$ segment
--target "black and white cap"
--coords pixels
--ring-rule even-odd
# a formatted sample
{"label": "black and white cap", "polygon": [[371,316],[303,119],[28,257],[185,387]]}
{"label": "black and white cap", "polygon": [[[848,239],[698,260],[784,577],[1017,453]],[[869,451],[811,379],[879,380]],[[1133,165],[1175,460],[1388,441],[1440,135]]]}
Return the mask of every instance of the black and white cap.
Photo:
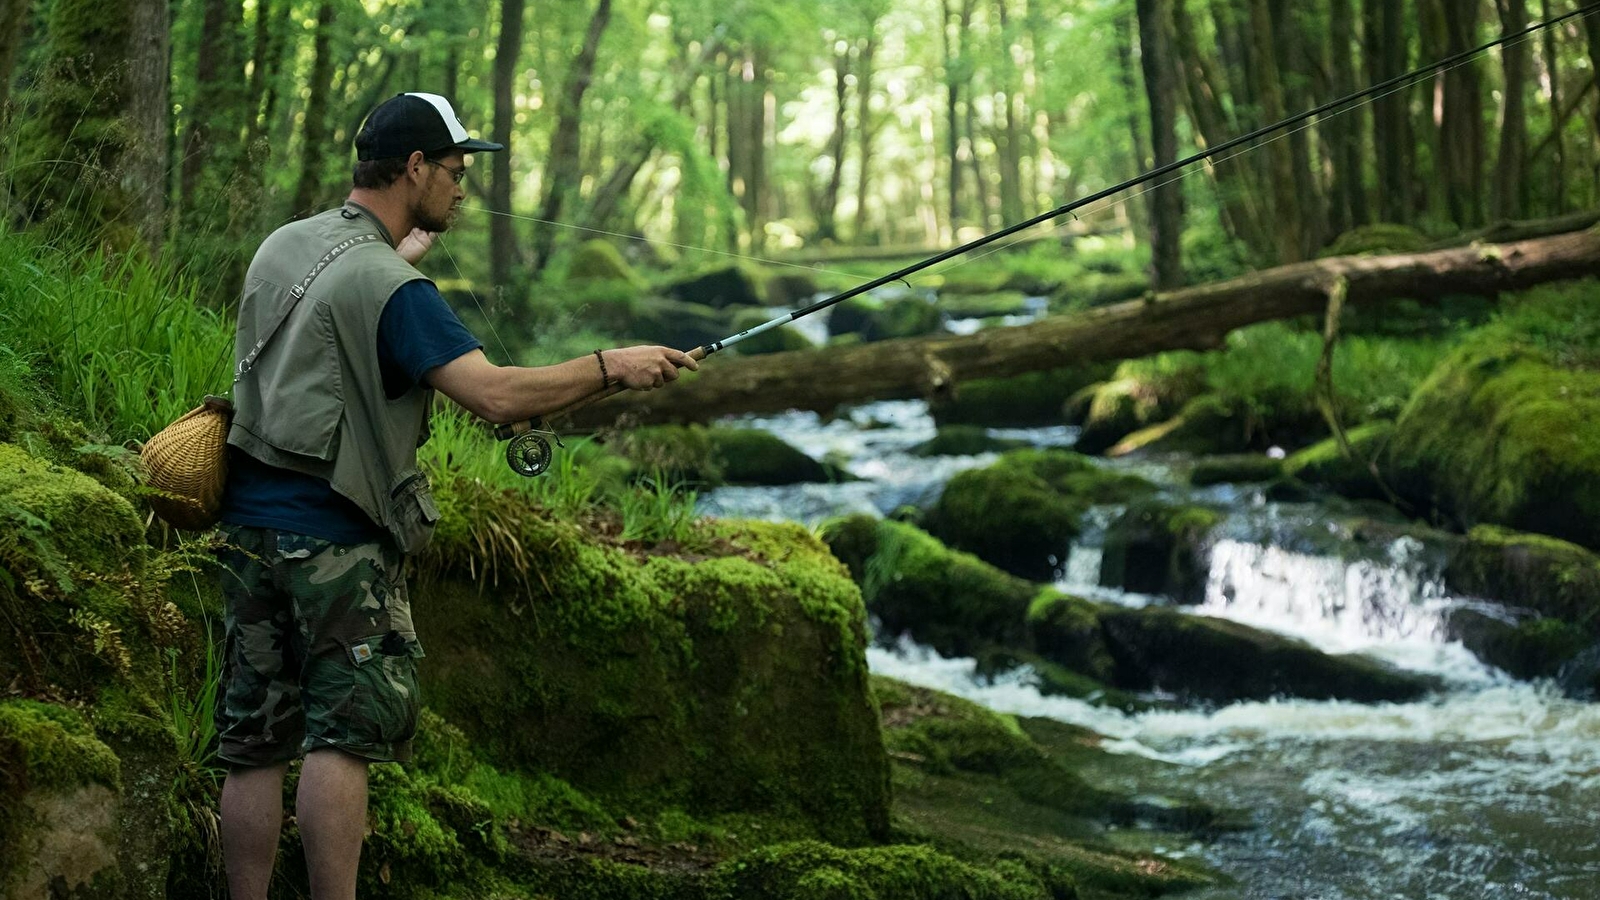
{"label": "black and white cap", "polygon": [[440,95],[428,93],[401,93],[385,101],[373,110],[356,136],[357,160],[362,161],[408,157],[414,151],[432,154],[453,150],[467,152],[504,150],[503,145],[469,137],[448,100]]}

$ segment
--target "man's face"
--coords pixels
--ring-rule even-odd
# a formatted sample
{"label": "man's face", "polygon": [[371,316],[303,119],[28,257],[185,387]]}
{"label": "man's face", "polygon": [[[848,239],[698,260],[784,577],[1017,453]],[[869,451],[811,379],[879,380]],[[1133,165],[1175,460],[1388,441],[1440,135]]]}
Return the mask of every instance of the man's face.
{"label": "man's face", "polygon": [[430,232],[444,232],[452,226],[458,214],[459,206],[465,195],[462,187],[456,180],[456,173],[465,173],[465,153],[453,151],[434,160],[423,159],[421,164],[424,169],[413,204],[412,213],[418,227]]}

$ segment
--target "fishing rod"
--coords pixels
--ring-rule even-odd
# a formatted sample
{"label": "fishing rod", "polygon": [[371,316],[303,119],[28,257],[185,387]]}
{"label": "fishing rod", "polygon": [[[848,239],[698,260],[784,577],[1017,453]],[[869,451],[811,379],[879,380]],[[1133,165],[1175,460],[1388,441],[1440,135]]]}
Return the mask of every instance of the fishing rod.
{"label": "fishing rod", "polygon": [[[1386,80],[1286,118],[1187,157],[1156,168],[1003,229],[993,232],[749,329],[688,351],[687,355],[698,361],[743,341],[888,284],[905,280],[908,276],[1046,222],[1068,215],[1089,205],[1259,139],[1344,108],[1384,92],[1406,86],[1430,74],[1456,66],[1491,49],[1521,39],[1578,16],[1600,11],[1598,1]],[[507,449],[507,463],[519,474],[532,477],[545,471],[551,460],[550,438],[560,447],[559,436],[546,424],[549,419],[566,415],[625,390],[621,383],[610,385],[553,412],[529,420],[497,426],[493,431],[497,439],[511,441]]]}

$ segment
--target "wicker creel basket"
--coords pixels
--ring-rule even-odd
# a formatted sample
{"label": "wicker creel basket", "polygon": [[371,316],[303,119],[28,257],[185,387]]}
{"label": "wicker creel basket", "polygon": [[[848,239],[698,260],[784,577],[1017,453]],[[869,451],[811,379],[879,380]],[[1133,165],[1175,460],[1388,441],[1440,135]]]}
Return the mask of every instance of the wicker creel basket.
{"label": "wicker creel basket", "polygon": [[207,396],[202,405],[190,411],[159,432],[142,446],[140,455],[151,506],[164,521],[178,529],[203,530],[216,524],[226,480],[226,443],[233,412],[232,404],[226,398]]}

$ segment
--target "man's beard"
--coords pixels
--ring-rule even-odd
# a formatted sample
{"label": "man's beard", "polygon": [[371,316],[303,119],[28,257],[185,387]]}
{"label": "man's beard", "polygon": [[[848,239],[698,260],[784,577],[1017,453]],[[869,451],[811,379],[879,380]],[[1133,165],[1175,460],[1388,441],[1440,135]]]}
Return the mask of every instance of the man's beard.
{"label": "man's beard", "polygon": [[453,205],[442,215],[437,215],[419,203],[414,206],[412,212],[413,218],[417,226],[428,232],[440,233],[449,229],[453,223],[454,217],[451,212]]}

